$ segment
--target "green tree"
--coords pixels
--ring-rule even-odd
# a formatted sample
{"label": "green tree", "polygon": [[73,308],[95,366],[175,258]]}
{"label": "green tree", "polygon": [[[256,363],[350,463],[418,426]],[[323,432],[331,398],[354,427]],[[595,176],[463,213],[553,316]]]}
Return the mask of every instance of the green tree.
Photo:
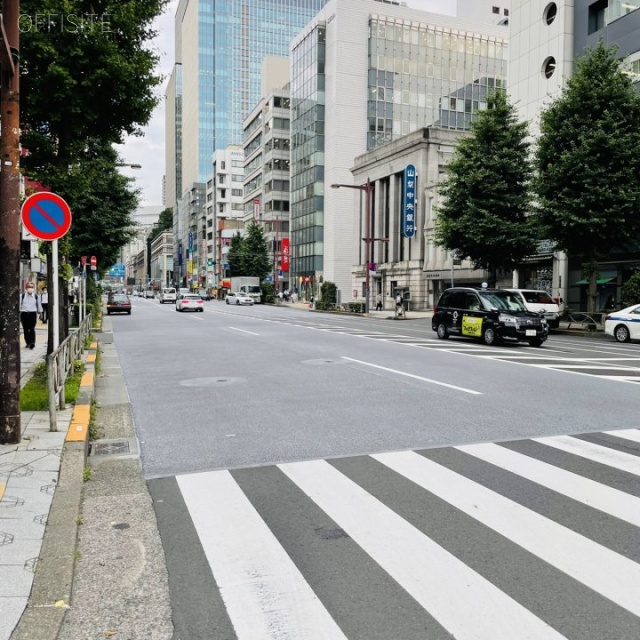
{"label": "green tree", "polygon": [[173,207],[166,207],[160,214],[158,222],[153,225],[150,235],[150,241],[152,241],[162,233],[173,229]]}
{"label": "green tree", "polygon": [[471,128],[471,135],[460,140],[457,144],[453,158],[447,167],[448,173],[441,190],[443,202],[438,208],[437,244],[455,253],[460,258],[470,258],[476,268],[488,269],[490,285],[495,286],[498,269],[510,270],[535,251],[536,234],[532,219],[528,214],[530,206],[531,165],[527,138],[527,125],[517,121],[514,108],[508,102],[504,93],[500,91],[488,96],[488,109],[479,112]]}
{"label": "green tree", "polygon": [[243,275],[246,275],[244,265],[244,253],[243,246],[244,242],[241,233],[238,232],[232,237],[227,256],[228,268],[227,273],[229,277],[235,277]]}
{"label": "green tree", "polygon": [[634,88],[632,81],[622,70],[615,48],[606,48],[601,40],[595,49],[589,49],[577,60],[575,73],[569,80],[558,98],[541,114],[541,130],[536,157],[537,175],[535,186],[539,211],[538,217],[546,236],[555,241],[558,248],[582,260],[589,280],[589,312],[596,312],[597,294],[598,261],[606,259],[613,250],[623,248],[640,234],[640,123],[640,96]]}
{"label": "green tree", "polygon": [[148,46],[155,33],[151,27],[153,21],[167,4],[167,0],[102,0],[96,5],[95,0],[22,0],[20,24],[21,36],[21,142],[30,152],[22,161],[28,175],[53,185],[59,172],[65,173],[69,165],[82,154],[89,139],[96,139],[109,143],[122,143],[125,134],[140,135],[158,101],[155,91],[163,80],[156,70],[159,56]]}
{"label": "green tree", "polygon": [[243,241],[241,249],[243,273],[241,275],[257,277],[263,280],[267,275],[271,273],[273,266],[269,257],[269,253],[266,239],[263,227],[252,220],[246,227],[247,234]]}

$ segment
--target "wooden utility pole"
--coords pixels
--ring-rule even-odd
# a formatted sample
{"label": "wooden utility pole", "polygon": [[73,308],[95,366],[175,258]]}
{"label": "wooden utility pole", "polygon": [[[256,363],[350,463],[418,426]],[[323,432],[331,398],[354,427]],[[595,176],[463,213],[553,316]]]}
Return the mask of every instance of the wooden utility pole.
{"label": "wooden utility pole", "polygon": [[20,443],[21,437],[19,396],[20,386],[19,297],[20,293],[20,181],[19,158],[19,24],[20,0],[3,0],[2,7],[0,54],[0,258],[0,444]]}

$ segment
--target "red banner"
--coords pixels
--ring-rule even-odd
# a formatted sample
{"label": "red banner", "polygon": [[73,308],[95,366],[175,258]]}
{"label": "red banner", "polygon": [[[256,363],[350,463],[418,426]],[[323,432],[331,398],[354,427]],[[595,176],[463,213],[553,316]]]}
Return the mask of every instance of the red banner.
{"label": "red banner", "polygon": [[290,252],[290,247],[289,238],[282,238],[282,253],[281,268],[283,272],[289,272]]}

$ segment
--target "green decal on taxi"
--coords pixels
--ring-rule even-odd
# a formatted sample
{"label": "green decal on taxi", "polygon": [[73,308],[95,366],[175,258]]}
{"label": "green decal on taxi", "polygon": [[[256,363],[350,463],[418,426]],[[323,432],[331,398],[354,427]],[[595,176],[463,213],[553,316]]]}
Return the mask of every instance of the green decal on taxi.
{"label": "green decal on taxi", "polygon": [[482,334],[482,318],[478,317],[470,317],[464,316],[462,320],[462,334],[467,336],[480,337]]}

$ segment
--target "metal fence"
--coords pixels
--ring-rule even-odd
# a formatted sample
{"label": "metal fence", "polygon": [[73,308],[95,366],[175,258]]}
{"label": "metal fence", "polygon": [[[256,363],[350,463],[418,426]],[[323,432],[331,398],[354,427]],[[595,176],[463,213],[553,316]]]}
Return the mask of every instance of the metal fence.
{"label": "metal fence", "polygon": [[57,431],[57,409],[65,409],[65,382],[69,374],[73,371],[74,363],[79,359],[85,348],[86,339],[90,335],[92,327],[92,316],[90,312],[75,330],[61,343],[57,349],[46,357],[50,426],[50,431]]}

